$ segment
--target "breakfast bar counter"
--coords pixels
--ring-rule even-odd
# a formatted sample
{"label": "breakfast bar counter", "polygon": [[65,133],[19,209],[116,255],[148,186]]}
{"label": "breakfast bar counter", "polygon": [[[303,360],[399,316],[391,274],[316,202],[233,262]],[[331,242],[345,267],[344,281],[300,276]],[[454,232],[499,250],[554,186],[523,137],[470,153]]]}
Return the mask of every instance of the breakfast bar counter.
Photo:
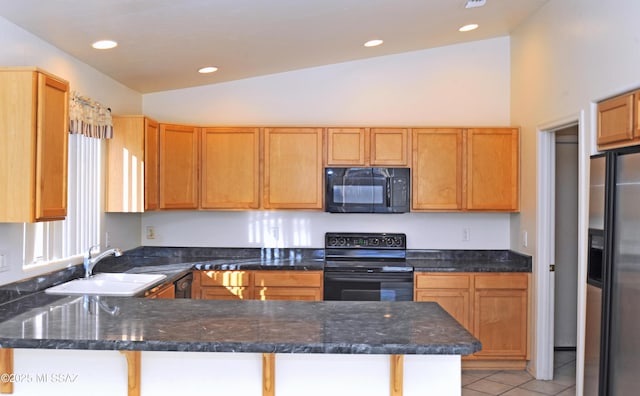
{"label": "breakfast bar counter", "polygon": [[[86,296],[64,297],[36,293],[3,305],[0,315],[0,348],[15,352],[13,393],[17,395],[41,392],[47,384],[46,394],[123,394],[126,384],[130,394],[165,394],[179,383],[177,390],[190,389],[188,394],[211,394],[212,385],[222,394],[261,394],[265,395],[324,394],[351,386],[348,394],[437,395],[459,394],[461,380],[460,357],[481,350],[480,342],[435,303],[397,302],[338,302],[167,300]],[[67,383],[37,383],[39,374],[55,372],[77,380]],[[121,357],[116,351],[126,351],[128,364],[128,385]]]}

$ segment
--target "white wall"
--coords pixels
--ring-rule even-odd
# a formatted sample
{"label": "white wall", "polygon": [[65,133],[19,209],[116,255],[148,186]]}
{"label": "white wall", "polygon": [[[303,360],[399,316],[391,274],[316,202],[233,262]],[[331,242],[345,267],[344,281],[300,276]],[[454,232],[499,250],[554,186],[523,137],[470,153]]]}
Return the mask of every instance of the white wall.
{"label": "white wall", "polygon": [[[142,95],[136,92],[90,67],[19,27],[0,17],[0,66],[36,66],[69,81],[71,90],[76,90],[81,94],[92,98],[112,108],[114,113],[139,114],[142,110]],[[10,270],[6,272],[0,273],[0,284],[9,283],[16,280],[36,275],[51,269],[32,269],[28,271],[22,271],[22,224],[14,224],[0,223],[0,252],[6,255]],[[139,215],[137,219],[132,217],[124,220],[126,225],[136,227],[136,239],[139,232]],[[0,186],[0,188],[9,188],[9,186]],[[138,238],[135,245],[139,243]]]}
{"label": "white wall", "polygon": [[[407,234],[407,245],[411,249],[509,249],[509,214],[466,213],[462,214],[443,213],[379,214],[336,214],[306,211],[243,211],[239,212],[168,212],[143,214],[142,244],[149,246],[242,247],[289,247],[324,248],[324,232],[403,232]],[[155,240],[146,239],[146,227],[154,227]],[[463,231],[467,227],[470,231],[470,241],[463,241]]]}
{"label": "white wall", "polygon": [[[503,37],[489,40],[307,69],[237,81],[185,89],[143,95],[144,113],[160,121],[208,125],[353,125],[376,126],[510,126],[509,110],[510,70],[509,37]],[[372,231],[407,232],[409,248],[472,249],[508,249],[509,245],[509,214],[460,214],[344,215],[299,211],[272,211],[268,212],[188,212],[144,214],[142,218],[143,245],[201,246],[286,246],[323,247],[323,233],[329,231]],[[156,240],[145,240],[144,235],[147,226],[155,226],[157,236]],[[272,228],[271,224],[278,224],[279,240],[260,230]],[[465,226],[471,229],[471,241],[462,242],[462,230]]]}
{"label": "white wall", "polygon": [[194,88],[147,94],[143,96],[144,113],[160,121],[213,125],[411,125],[434,126],[457,125],[485,126],[490,125],[509,125],[510,76],[509,37],[494,39],[308,69]]}
{"label": "white wall", "polygon": [[[511,84],[511,122],[522,127],[522,180],[531,181],[522,184],[521,215],[512,217],[512,247],[534,255],[538,246],[535,238],[538,225],[536,219],[538,205],[536,184],[532,181],[537,180],[537,149],[538,127],[569,119],[578,120],[580,113],[585,115],[580,131],[579,184],[580,258],[578,279],[585,279],[586,263],[586,217],[588,156],[594,151],[595,117],[593,103],[631,88],[640,87],[640,75],[637,70],[640,59],[640,24],[636,23],[640,11],[640,2],[629,0],[602,1],[598,0],[551,0],[532,17],[511,34],[512,79]],[[578,298],[578,394],[581,394],[585,288],[584,282],[579,281]],[[546,266],[534,260],[534,282],[547,271],[539,270]],[[520,236],[523,230],[528,230],[529,242],[527,249],[519,247]],[[534,306],[534,317],[540,314],[542,307]],[[534,301],[539,297],[534,293]]]}

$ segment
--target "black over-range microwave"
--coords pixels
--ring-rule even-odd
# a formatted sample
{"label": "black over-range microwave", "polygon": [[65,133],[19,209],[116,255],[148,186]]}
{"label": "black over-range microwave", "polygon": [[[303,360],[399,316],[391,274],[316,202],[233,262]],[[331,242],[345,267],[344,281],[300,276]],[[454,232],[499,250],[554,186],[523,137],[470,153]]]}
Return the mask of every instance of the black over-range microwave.
{"label": "black over-range microwave", "polygon": [[410,212],[410,168],[325,168],[325,211],[336,213],[399,213]]}

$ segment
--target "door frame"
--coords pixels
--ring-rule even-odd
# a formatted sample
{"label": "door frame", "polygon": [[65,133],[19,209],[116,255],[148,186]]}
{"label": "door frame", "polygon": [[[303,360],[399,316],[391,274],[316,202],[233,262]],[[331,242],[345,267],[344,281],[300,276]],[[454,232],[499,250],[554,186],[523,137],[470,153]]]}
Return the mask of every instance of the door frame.
{"label": "door frame", "polygon": [[585,149],[584,111],[541,125],[537,128],[537,191],[536,237],[537,241],[536,256],[533,278],[535,292],[535,321],[536,325],[535,360],[536,378],[542,380],[553,380],[554,362],[554,330],[555,274],[549,270],[549,266],[555,262],[555,178],[556,174],[555,151],[556,131],[574,125],[578,125],[578,251],[578,296],[577,339],[578,351],[575,363],[580,362],[584,341],[584,335],[579,324],[584,322],[584,285],[579,280],[584,279],[586,268],[586,256],[585,252],[587,208],[584,190],[588,183],[585,179],[586,168],[583,154]]}

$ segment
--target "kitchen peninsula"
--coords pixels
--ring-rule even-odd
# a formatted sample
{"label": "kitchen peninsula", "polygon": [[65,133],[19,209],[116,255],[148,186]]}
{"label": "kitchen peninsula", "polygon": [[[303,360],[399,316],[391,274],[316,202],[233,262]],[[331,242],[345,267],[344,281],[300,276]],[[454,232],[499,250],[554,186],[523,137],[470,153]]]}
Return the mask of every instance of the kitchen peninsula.
{"label": "kitchen peninsula", "polygon": [[127,383],[125,360],[117,351],[125,351],[129,365],[129,394],[213,394],[264,395],[323,395],[327,394],[372,395],[459,395],[461,386],[461,356],[481,350],[480,342],[435,303],[397,302],[337,302],[166,300],[82,296],[58,297],[39,292],[8,303],[0,313],[0,347],[14,349],[15,395],[35,394],[125,394]]}

